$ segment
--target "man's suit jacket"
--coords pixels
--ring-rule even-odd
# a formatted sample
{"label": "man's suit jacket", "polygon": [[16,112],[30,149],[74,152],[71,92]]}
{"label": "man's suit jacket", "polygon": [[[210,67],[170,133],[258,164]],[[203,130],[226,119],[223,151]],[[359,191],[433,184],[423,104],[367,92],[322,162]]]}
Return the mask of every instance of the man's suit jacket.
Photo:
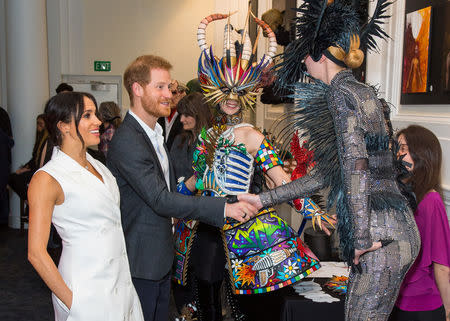
{"label": "man's suit jacket", "polygon": [[[175,117],[174,122],[169,132],[168,138],[165,141],[168,149],[171,150],[172,145],[175,138],[175,137],[183,131],[183,125],[180,120],[181,115],[177,113],[176,119]],[[165,117],[162,117],[158,119],[158,123],[160,124],[163,129],[163,135],[165,138],[166,134],[165,121]]]}
{"label": "man's suit jacket", "polygon": [[142,127],[132,115],[127,114],[123,122],[114,135],[109,147],[107,158],[107,165],[115,177],[120,190],[121,202],[122,228],[123,227],[132,277],[154,280],[160,280],[170,271],[174,255],[173,239],[171,225],[171,217],[197,219],[214,226],[222,227],[224,222],[224,208],[225,200],[221,198],[185,196],[177,193],[173,169],[169,159],[171,192],[169,192],[158,157],[150,139]]}

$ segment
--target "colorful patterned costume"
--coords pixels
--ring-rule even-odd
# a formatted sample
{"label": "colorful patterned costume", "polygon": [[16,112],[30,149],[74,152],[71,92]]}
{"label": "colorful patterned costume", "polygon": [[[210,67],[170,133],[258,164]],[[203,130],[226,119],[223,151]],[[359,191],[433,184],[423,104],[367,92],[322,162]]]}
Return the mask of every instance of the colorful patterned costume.
{"label": "colorful patterned costume", "polygon": [[[265,208],[254,218],[243,224],[235,221],[228,221],[223,230],[222,236],[226,251],[226,261],[229,274],[236,294],[251,294],[268,292],[296,282],[307,275],[318,269],[320,265],[313,255],[303,244],[300,238],[284,220],[277,216],[274,208]],[[235,145],[233,132],[235,128],[252,125],[246,124],[238,124],[217,135],[212,133],[213,129],[203,136],[194,156],[198,180],[197,185],[203,190],[202,194],[217,197],[248,192],[250,185],[255,164],[265,171],[282,163],[268,141],[263,141],[255,159],[246,150],[243,144]],[[196,225],[191,222],[179,222],[176,231],[176,245],[175,278],[182,284],[185,280],[187,266],[189,262],[189,252],[195,235]]]}
{"label": "colorful patterned costume", "polygon": [[[281,163],[270,144],[266,141],[262,143],[255,160],[247,151],[244,144],[235,144],[234,129],[241,126],[251,126],[239,123],[242,109],[251,108],[255,105],[258,91],[270,78],[266,72],[270,67],[277,45],[275,35],[268,25],[254,16],[249,9],[244,29],[238,34],[230,23],[230,14],[213,14],[202,19],[197,30],[197,38],[201,53],[198,65],[198,78],[207,101],[219,110],[225,105],[239,106],[233,114],[224,112],[229,129],[225,131],[225,127],[217,128],[202,132],[199,146],[194,158],[197,175],[197,189],[210,196],[221,197],[254,191],[254,182],[258,180],[259,168],[265,171]],[[188,263],[194,272],[199,320],[222,320],[221,293],[220,287],[224,276],[223,272],[226,265],[231,282],[226,282],[227,296],[232,315],[235,320],[244,320],[247,316],[241,313],[238,301],[233,293],[241,294],[264,293],[295,282],[319,267],[318,261],[305,253],[309,250],[304,248],[297,234],[270,208],[260,212],[258,216],[243,224],[228,220],[222,231],[202,223],[180,222],[176,229],[176,246],[175,277],[181,283],[185,283]],[[212,21],[226,19],[222,59],[216,56],[206,42],[206,28]],[[248,32],[250,14],[258,26],[258,33],[264,30],[268,40],[268,49],[261,59],[257,59],[256,50],[257,46],[252,46]],[[178,191],[189,194],[187,187],[180,182]],[[222,124],[218,118],[217,123]]]}

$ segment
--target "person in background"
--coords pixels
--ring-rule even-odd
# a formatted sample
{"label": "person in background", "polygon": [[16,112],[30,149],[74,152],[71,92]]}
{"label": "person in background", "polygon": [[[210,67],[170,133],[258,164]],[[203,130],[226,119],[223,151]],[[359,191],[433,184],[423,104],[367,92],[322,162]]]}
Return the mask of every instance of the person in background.
{"label": "person in background", "polygon": [[411,185],[416,196],[417,206],[414,215],[421,237],[421,249],[419,255],[407,274],[402,284],[396,304],[389,321],[450,321],[450,231],[448,219],[442,197],[441,177],[442,157],[442,151],[438,138],[429,130],[419,125],[411,125],[399,131],[397,135],[399,146],[398,155],[402,160],[410,174],[405,180]]}
{"label": "person in background", "polygon": [[116,130],[120,125],[122,121],[120,108],[115,102],[111,101],[102,102],[99,107],[99,115],[102,122],[100,129],[100,142],[98,148],[104,155],[106,159],[107,156],[108,146]]}
{"label": "person in background", "polygon": [[[198,92],[192,92],[179,101],[177,109],[180,116],[180,120],[183,126],[183,131],[178,135],[175,138],[170,151],[170,155],[173,161],[175,176],[177,180],[193,176],[193,154],[197,143],[198,137],[202,128],[208,128],[212,126],[212,114],[209,106],[205,101],[204,96]],[[190,311],[194,305],[193,302],[195,300],[193,290],[194,286],[191,274],[188,278],[188,286],[184,287],[173,281],[173,290],[175,301],[177,308],[180,313],[186,313]],[[179,220],[174,219],[174,223]]]}
{"label": "person in background", "polygon": [[[267,23],[274,33],[276,37],[277,44],[281,46],[286,46],[291,42],[290,32],[284,28],[283,24],[284,16],[284,11],[282,12],[276,9],[270,9],[262,14],[261,20]],[[268,35],[264,34],[265,38]]]}
{"label": "person in background", "polygon": [[44,114],[39,114],[36,119],[36,130],[35,141],[32,153],[32,157],[26,164],[22,166],[10,175],[8,184],[18,195],[22,199],[27,200],[27,191],[28,185],[34,173],[48,161],[51,157],[52,150],[48,148],[47,149],[48,133],[45,126]]}
{"label": "person in background", "polygon": [[192,94],[190,93],[197,92],[202,93],[202,91],[200,83],[198,79],[199,78],[194,78],[187,82],[186,87],[188,88],[187,90],[187,94]]}
{"label": "person in background", "polygon": [[212,116],[209,105],[205,101],[204,96],[198,92],[194,92],[184,97],[179,101],[177,109],[180,116],[180,121],[183,126],[183,132],[176,136],[170,150],[170,154],[173,160],[177,160],[174,164],[175,175],[177,179],[181,177],[190,178],[193,174],[192,162],[193,160],[193,154],[196,144],[198,136],[202,128],[210,128],[212,125]]}
{"label": "person in background", "polygon": [[187,87],[175,80],[170,83],[170,90],[172,94],[172,97],[170,101],[170,114],[166,117],[160,117],[157,122],[160,124],[163,130],[163,135],[168,149],[170,150],[172,146],[174,138],[182,131],[182,125],[180,121],[179,113],[177,111],[177,105],[181,98],[186,96]]}
{"label": "person in background", "polygon": [[14,144],[11,125],[8,113],[0,106],[0,224],[8,224],[9,208],[9,194],[7,190],[8,178],[10,174],[11,166],[11,150]]}
{"label": "person in background", "polygon": [[[30,211],[28,242],[28,259],[52,292],[52,297],[56,321],[64,321],[69,319],[74,321],[121,320],[140,321],[144,320],[138,297],[132,283],[120,216],[120,194],[115,178],[107,168],[87,153],[87,147],[99,144],[99,127],[101,123],[96,116],[97,108],[94,97],[88,93],[66,92],[53,96],[47,103],[45,109],[46,123],[50,138],[56,147],[53,151],[52,159],[33,176],[28,191]],[[63,240],[63,247],[58,269],[46,249],[52,222]]]}
{"label": "person in background", "polygon": [[73,87],[72,86],[67,84],[68,83],[60,83],[56,89],[55,90],[57,94],[58,94],[62,92],[67,92],[65,91],[71,92],[73,91]]}

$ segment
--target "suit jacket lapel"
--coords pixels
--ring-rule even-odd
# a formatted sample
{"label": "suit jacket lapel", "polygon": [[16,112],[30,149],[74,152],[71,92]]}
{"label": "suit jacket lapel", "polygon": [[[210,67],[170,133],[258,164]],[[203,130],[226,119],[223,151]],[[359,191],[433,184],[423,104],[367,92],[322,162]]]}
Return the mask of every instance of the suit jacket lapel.
{"label": "suit jacket lapel", "polygon": [[176,189],[176,180],[173,165],[171,161],[170,154],[167,147],[165,143],[164,144],[164,148],[168,157],[169,169],[169,173],[170,189],[171,191],[175,191]]}
{"label": "suit jacket lapel", "polygon": [[128,122],[130,126],[135,129],[138,134],[142,135],[147,143],[150,150],[152,154],[154,159],[155,159],[161,176],[164,180],[165,181],[164,177],[164,173],[157,154],[155,149],[150,139],[143,128],[142,127],[133,116],[127,113],[124,120],[124,123]]}
{"label": "suit jacket lapel", "polygon": [[170,145],[172,145],[174,140],[176,136],[182,132],[183,128],[183,126],[180,120],[180,115],[179,113],[174,121],[174,122],[168,137],[167,142]]}

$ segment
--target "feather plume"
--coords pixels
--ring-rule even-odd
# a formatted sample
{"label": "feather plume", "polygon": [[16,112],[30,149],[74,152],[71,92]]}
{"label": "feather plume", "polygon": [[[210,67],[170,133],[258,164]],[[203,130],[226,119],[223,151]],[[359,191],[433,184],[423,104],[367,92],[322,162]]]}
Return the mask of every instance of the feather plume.
{"label": "feather plume", "polygon": [[343,180],[343,176],[337,148],[337,140],[332,116],[329,110],[326,96],[330,87],[319,79],[311,83],[297,83],[293,86],[295,90],[293,97],[296,101],[295,107],[293,107],[293,120],[291,130],[296,129],[301,129],[303,134],[298,138],[308,140],[308,148],[314,151],[314,155],[313,160],[315,164],[314,170],[320,172],[325,181],[325,185],[330,187],[327,203],[327,210],[336,204],[337,213],[339,213],[338,226],[338,232],[341,240],[340,245],[344,259],[348,262],[352,262],[354,255],[354,247],[353,224],[348,204],[345,195]]}
{"label": "feather plume", "polygon": [[376,43],[375,37],[378,37],[382,39],[390,38],[389,35],[380,27],[386,22],[382,21],[391,17],[386,14],[388,7],[393,3],[387,0],[378,0],[374,13],[371,18],[361,29],[360,38],[363,45],[369,50],[378,50],[378,47]]}

